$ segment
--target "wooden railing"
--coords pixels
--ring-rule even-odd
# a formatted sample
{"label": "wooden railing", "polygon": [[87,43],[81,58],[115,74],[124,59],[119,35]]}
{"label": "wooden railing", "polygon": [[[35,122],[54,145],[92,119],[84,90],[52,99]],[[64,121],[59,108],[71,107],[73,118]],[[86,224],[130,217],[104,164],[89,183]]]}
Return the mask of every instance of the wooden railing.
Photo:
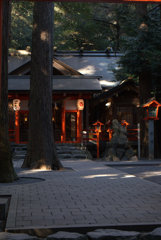
{"label": "wooden railing", "polygon": [[[110,129],[104,130],[101,132],[95,132],[95,130],[93,129],[88,130],[84,130],[82,133],[82,142],[85,144],[89,142],[89,141],[93,141],[97,146],[97,157],[98,159],[100,155],[99,151],[99,147],[100,141],[110,142],[113,134],[113,130],[109,128]],[[132,142],[137,144],[138,138],[138,130],[137,128],[129,129],[131,128],[127,129],[127,135],[129,142]]]}
{"label": "wooden railing", "polygon": [[137,143],[138,137],[138,129],[136,128],[132,129],[127,129],[127,135],[129,142],[133,141],[134,143],[136,141]]}

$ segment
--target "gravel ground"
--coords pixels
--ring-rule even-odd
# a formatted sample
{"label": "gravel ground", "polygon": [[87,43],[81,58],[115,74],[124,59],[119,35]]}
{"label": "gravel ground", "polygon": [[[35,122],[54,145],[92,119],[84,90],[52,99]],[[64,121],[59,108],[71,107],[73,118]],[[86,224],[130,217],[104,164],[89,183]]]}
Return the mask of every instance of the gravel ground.
{"label": "gravel ground", "polygon": [[137,176],[137,177],[145,179],[149,181],[154,182],[158,184],[161,184],[161,165],[156,165],[158,166],[125,166],[113,167],[119,170],[127,173],[130,174]]}

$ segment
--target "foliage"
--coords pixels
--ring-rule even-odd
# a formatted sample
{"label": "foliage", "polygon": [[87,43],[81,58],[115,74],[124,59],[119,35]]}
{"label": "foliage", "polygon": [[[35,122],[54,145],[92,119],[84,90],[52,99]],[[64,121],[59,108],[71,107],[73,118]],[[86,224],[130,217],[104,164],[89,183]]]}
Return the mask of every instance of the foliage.
{"label": "foliage", "polygon": [[[127,19],[131,19],[134,14],[134,6],[130,4],[122,4],[100,3],[70,3],[61,2],[55,3],[54,38],[54,45],[60,50],[79,50],[83,46],[87,50],[103,50],[108,46],[112,47],[115,51],[121,50],[124,43],[122,36],[128,35],[131,30],[132,25],[129,20],[127,25]],[[32,21],[33,15],[33,3],[29,1],[20,2],[14,1],[12,5],[11,38],[11,48],[20,49],[24,49],[28,46],[31,46]]]}
{"label": "foliage", "polygon": [[32,41],[31,37],[32,33],[32,28],[33,8],[33,3],[29,1],[19,2],[15,1],[12,2],[11,22],[11,38],[10,47],[16,49],[26,49],[27,46],[31,46],[31,41]]}
{"label": "foliage", "polygon": [[149,71],[152,75],[152,80],[153,88],[157,88],[160,84],[161,72],[160,64],[161,60],[161,23],[159,18],[159,14],[155,14],[155,17],[152,13],[152,15],[146,15],[143,19],[135,21],[135,30],[133,35],[124,38],[124,49],[125,55],[121,59],[120,63],[122,67],[116,74],[118,78],[127,78],[128,76],[132,76],[138,79],[139,75],[144,71]]}

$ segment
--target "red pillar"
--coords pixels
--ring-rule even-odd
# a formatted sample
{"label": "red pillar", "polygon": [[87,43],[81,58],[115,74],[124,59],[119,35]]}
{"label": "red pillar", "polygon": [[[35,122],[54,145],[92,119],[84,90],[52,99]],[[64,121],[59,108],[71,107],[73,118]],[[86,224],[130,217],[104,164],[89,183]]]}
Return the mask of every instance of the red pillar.
{"label": "red pillar", "polygon": [[63,143],[64,142],[66,137],[65,134],[65,110],[63,106],[62,111],[62,128],[61,139],[61,143]]}
{"label": "red pillar", "polygon": [[1,74],[2,68],[2,22],[3,18],[2,13],[2,8],[3,0],[0,0],[0,102],[1,100],[1,84],[2,78]]}
{"label": "red pillar", "polygon": [[15,111],[15,141],[18,145],[20,142],[20,135],[19,120],[19,111]]}
{"label": "red pillar", "polygon": [[99,131],[96,132],[97,140],[97,157],[98,159],[100,155],[99,152],[99,135],[100,135]]}
{"label": "red pillar", "polygon": [[81,130],[81,114],[79,109],[77,112],[77,142],[79,142],[80,144],[81,140],[80,134]]}

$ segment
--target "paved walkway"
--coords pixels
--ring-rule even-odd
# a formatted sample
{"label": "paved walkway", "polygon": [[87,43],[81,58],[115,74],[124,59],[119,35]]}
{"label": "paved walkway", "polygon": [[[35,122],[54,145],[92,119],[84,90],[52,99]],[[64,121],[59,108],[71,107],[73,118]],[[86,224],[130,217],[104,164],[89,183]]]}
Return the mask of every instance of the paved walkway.
{"label": "paved walkway", "polygon": [[161,185],[144,180],[110,167],[105,166],[105,162],[96,162],[88,160],[81,160],[73,161],[69,161],[63,161],[64,166],[70,169],[63,171],[45,171],[21,169],[19,167],[21,162],[17,160],[16,169],[21,177],[27,177],[42,178],[46,180],[44,181],[26,184],[15,183],[11,184],[0,184],[0,195],[12,195],[6,226],[6,230],[33,229],[76,227],[101,226],[139,224],[161,224]]}

